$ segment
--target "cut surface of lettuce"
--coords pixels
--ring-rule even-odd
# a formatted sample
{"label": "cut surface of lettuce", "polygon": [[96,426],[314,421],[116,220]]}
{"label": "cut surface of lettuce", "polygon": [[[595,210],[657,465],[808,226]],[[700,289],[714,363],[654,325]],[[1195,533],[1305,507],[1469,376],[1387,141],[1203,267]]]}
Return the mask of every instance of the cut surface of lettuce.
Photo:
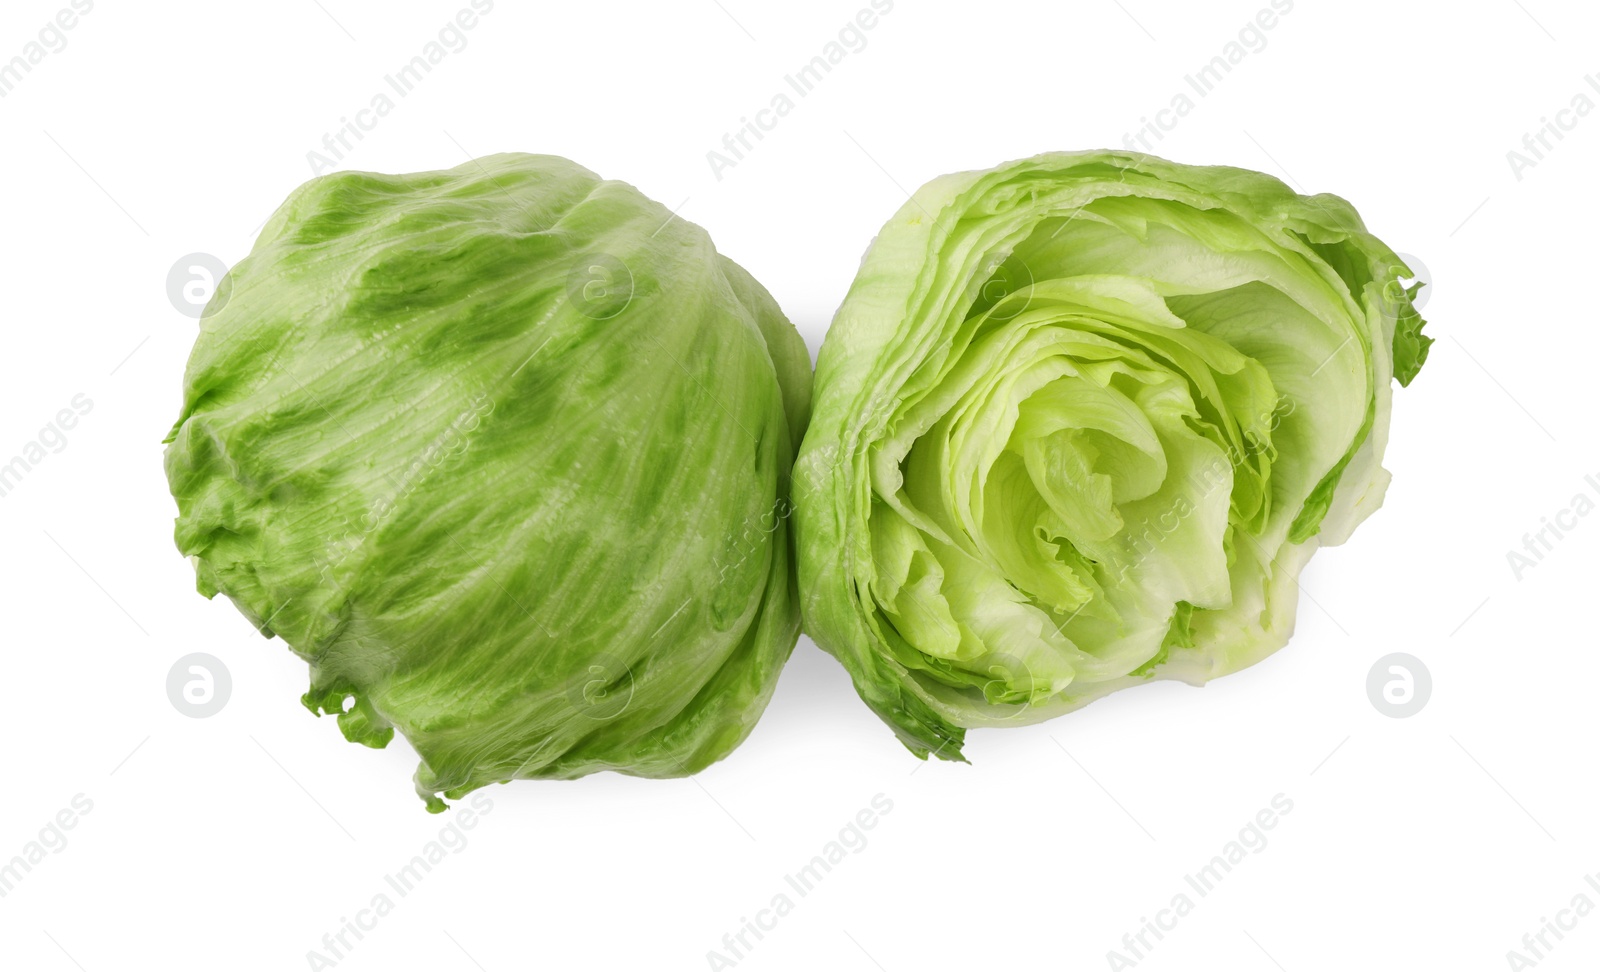
{"label": "cut surface of lettuce", "polygon": [[1133,152],[1057,153],[932,180],[881,229],[836,317],[817,362],[814,415],[794,473],[805,630],[848,668],[858,692],[916,754],[959,758],[966,728],[1042,721],[1153,677],[1199,683],[1250,665],[1284,645],[1294,624],[1298,572],[1318,546],[1340,542],[1382,502],[1392,383],[1409,384],[1428,354],[1406,265],[1335,195],[1301,196],[1274,178],[1244,169],[1184,166]]}

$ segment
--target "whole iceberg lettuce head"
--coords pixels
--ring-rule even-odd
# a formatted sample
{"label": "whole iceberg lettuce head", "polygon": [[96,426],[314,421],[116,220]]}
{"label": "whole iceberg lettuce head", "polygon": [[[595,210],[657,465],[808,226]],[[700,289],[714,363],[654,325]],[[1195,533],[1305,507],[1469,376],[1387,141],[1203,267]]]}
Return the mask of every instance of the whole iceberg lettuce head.
{"label": "whole iceberg lettuce head", "polygon": [[1200,682],[1251,665],[1287,642],[1295,616],[1298,572],[1318,546],[1339,543],[1382,501],[1392,379],[1409,384],[1427,353],[1409,270],[1337,196],[1300,196],[1272,177],[1239,169],[1183,166],[1128,152],[1055,154],[937,179],[922,188],[881,230],[836,318],[818,359],[815,412],[794,474],[805,630],[846,665],[860,694],[914,752],[958,759],[965,728],[1040,721],[1151,677]]}
{"label": "whole iceberg lettuce head", "polygon": [[706,233],[635,191],[558,157],[502,154],[445,171],[396,176],[346,172],[309,181],[281,206],[206,315],[186,373],[183,412],[169,436],[164,466],[179,509],[176,544],[193,558],[202,594],[225,593],[264,634],[277,634],[312,667],[307,707],[334,715],[349,740],[383,747],[398,728],[421,756],[416,787],[432,809],[480,785],[520,778],[572,778],[607,768],[651,778],[691,774],[730,752],[752,729],[799,634],[789,523],[788,475],[807,415],[811,375],[805,346],[764,288],[715,250]]}

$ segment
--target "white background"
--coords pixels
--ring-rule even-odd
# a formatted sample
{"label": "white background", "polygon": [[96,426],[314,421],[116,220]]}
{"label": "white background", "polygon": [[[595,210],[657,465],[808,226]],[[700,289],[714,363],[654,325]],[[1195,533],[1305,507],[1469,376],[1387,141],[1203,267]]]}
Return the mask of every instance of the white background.
{"label": "white background", "polygon": [[[558,4],[497,1],[475,31],[338,164],[391,172],[444,168],[496,150],[563,154],[677,207],[771,290],[815,350],[870,238],[912,188],[937,175],[1051,150],[1114,146],[1184,91],[1196,105],[1153,149],[1180,162],[1239,164],[1353,200],[1375,233],[1428,268],[1433,356],[1417,382],[1396,395],[1387,504],[1343,547],[1318,554],[1305,575],[1297,636],[1268,662],[1202,689],[1156,683],[1039,727],[973,732],[968,765],[918,763],[856,699],[841,668],[804,638],[749,743],[696,779],[656,782],[614,776],[490,788],[493,809],[453,854],[338,962],[338,969],[704,969],[734,934],[879,793],[893,803],[867,840],[738,961],[737,969],[1097,968],[1280,792],[1294,804],[1268,838],[1138,964],[1140,970],[1507,969],[1509,950],[1570,902],[1600,865],[1595,806],[1597,514],[1584,519],[1518,580],[1506,557],[1597,479],[1595,261],[1600,117],[1586,116],[1519,180],[1506,153],[1590,86],[1600,19],[1592,5],[1535,0],[1472,3],[1300,0],[1208,96],[1184,83],[1265,7],[1265,2],[899,2],[745,159],[716,179],[705,157],[848,24],[867,0]],[[94,408],[0,503],[1,862],[82,795],[93,808],[0,903],[0,966],[24,970],[298,969],[453,818],[427,816],[410,790],[414,757],[400,740],[384,753],[353,746],[299,705],[306,669],[280,643],[261,640],[225,599],[205,602],[175,547],[159,444],[174,418],[195,322],[170,305],[164,283],[175,260],[197,250],[236,262],[271,209],[312,173],[307,157],[466,5],[466,0],[99,3],[0,102],[3,191],[0,462],[21,451],[80,392]],[[233,672],[232,701],[209,720],[180,715],[164,691],[168,668],[196,650],[218,655]],[[1390,719],[1367,699],[1368,668],[1395,650],[1417,655],[1433,673],[1433,697],[1419,715]],[[21,53],[66,1],[10,0],[0,12],[0,61]],[[1600,958],[1600,913],[1579,920],[1539,969],[1592,969]]]}

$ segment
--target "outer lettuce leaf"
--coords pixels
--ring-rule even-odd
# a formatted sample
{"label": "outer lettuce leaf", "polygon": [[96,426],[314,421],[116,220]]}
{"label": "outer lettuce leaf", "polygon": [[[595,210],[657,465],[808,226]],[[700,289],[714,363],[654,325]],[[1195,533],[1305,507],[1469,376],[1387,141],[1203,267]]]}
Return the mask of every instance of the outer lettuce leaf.
{"label": "outer lettuce leaf", "polygon": [[1392,378],[1408,384],[1428,353],[1404,265],[1337,196],[1300,196],[1273,177],[1234,168],[1185,166],[1134,153],[1097,151],[1047,155],[930,181],[882,228],[835,320],[817,362],[815,415],[795,469],[801,588],[806,629],[848,669],[860,694],[914,752],[958,759],[965,728],[1040,721],[1152,677],[1199,683],[1249,665],[1285,644],[1293,626],[1299,569],[1319,545],[1341,542],[1382,500]]}
{"label": "outer lettuce leaf", "polygon": [[655,778],[691,774],[729,753],[752,729],[799,634],[787,478],[810,405],[809,359],[802,341],[763,287],[715,250],[706,233],[633,190],[558,157],[503,154],[444,171],[398,176],[346,172],[309,181],[287,200],[231,275],[231,297],[204,321],[186,373],[183,412],[168,438],[165,468],[178,507],[177,546],[194,560],[201,593],[225,593],[264,634],[280,636],[312,666],[308,708],[335,715],[347,739],[382,747],[398,729],[422,757],[415,784],[432,809],[483,784],[528,778],[571,778],[606,769]]}

